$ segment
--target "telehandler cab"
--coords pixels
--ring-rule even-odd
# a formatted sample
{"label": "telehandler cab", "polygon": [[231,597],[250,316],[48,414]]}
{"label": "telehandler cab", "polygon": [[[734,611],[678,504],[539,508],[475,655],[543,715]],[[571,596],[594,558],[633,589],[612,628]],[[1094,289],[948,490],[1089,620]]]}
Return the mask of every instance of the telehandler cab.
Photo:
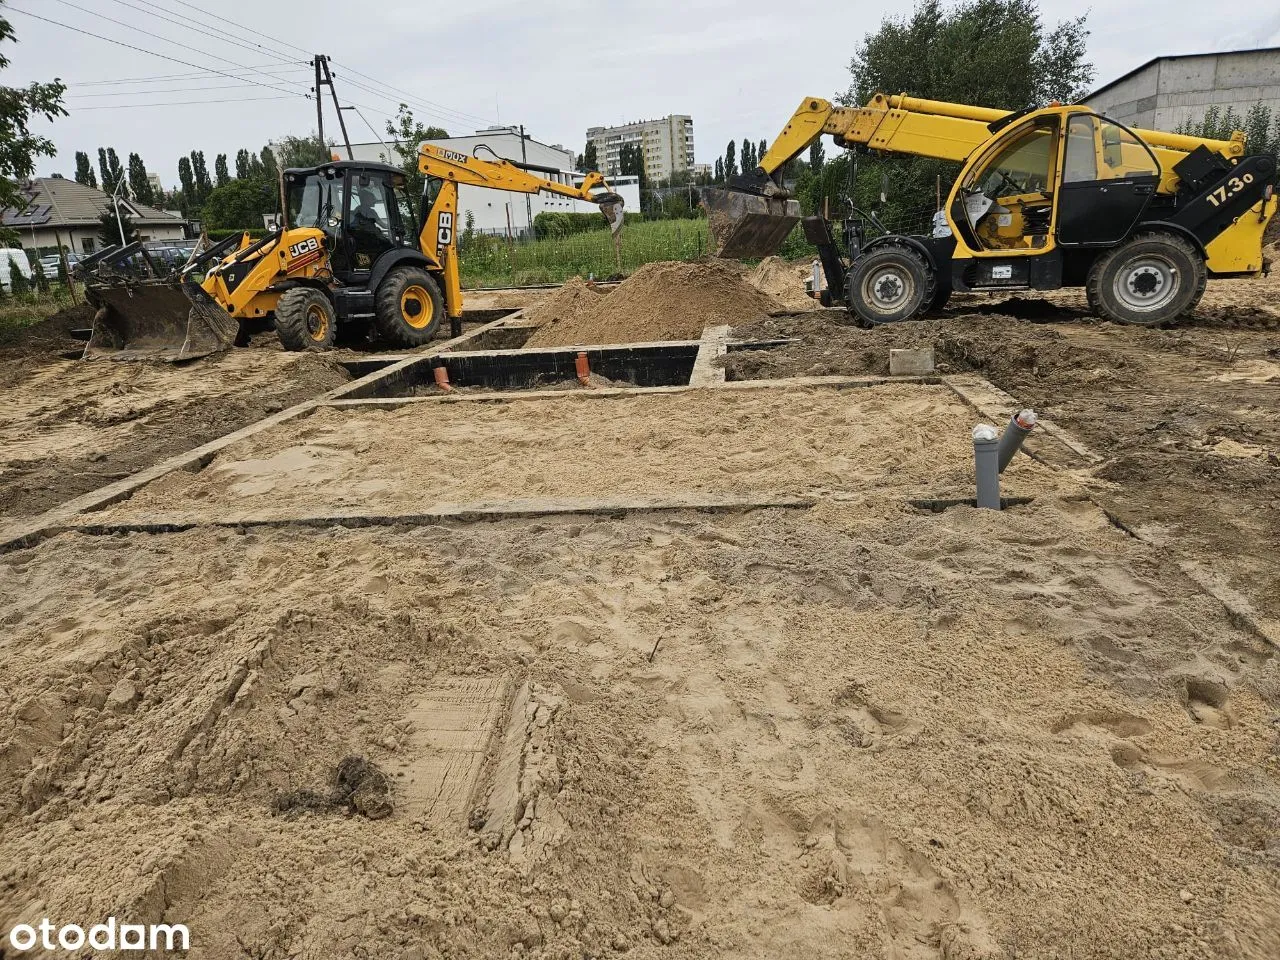
{"label": "telehandler cab", "polygon": [[556,170],[495,158],[480,158],[426,143],[419,147],[419,169],[426,178],[420,218],[406,192],[404,171],[384,163],[335,161],[308,169],[286,169],[281,173],[282,223],[264,238],[252,242],[247,234],[218,243],[192,259],[176,277],[163,276],[138,243],[110,250],[81,263],[88,299],[97,308],[86,356],[102,353],[181,360],[228,348],[237,336],[240,321],[273,317],[282,344],[289,350],[331,349],[339,325],[371,324],[382,340],[406,349],[425,344],[435,336],[445,315],[458,333],[463,306],[458,254],[458,187],[466,185],[531,194],[541,191],[598,204],[616,238],[623,222],[623,202],[597,171],[574,177]]}
{"label": "telehandler cab", "polygon": [[1276,209],[1274,156],[1246,156],[1243,133],[1219,140],[1129,128],[1077,104],[1011,112],[877,93],[865,107],[840,108],[818,98],[805,99],[754,170],[732,182],[727,190],[702,191],[720,256],[761,257],[774,252],[801,218],[799,204],[783,187],[782,168],[824,133],[840,146],[956,161],[962,166],[941,210],[941,222],[931,236],[886,235],[867,241],[863,217],[851,217],[842,224],[842,252],[826,218],[803,218],[804,235],[817,247],[826,279],[825,302],[843,304],[868,323],[910,320],[943,306],[953,291],[998,291],[1084,287],[1094,313],[1114,321],[1151,326],[1171,321],[1196,307],[1208,277],[1247,277],[1263,272],[1262,235]]}

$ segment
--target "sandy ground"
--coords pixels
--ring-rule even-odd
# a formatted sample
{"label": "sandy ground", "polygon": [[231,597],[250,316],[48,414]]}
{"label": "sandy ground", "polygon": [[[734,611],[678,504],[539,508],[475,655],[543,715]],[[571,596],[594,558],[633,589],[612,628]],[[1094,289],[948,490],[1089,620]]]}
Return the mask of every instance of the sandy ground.
{"label": "sandy ground", "polygon": [[[1278,709],[1280,685],[1272,652],[1236,629],[1158,553],[1123,535],[1087,503],[1047,500],[999,515],[961,507],[931,516],[873,497],[803,513],[511,522],[461,528],[64,537],[2,559],[0,657],[0,922],[109,915],[189,924],[199,957],[800,957],[966,958],[1275,957],[1280,946]],[[326,787],[343,756],[370,759],[390,778],[391,816],[274,812],[286,791]]]}
{"label": "sandy ground", "polygon": [[843,312],[823,311],[805,316],[775,318],[735,331],[740,336],[796,336],[801,342],[774,350],[729,354],[726,363],[729,378],[777,377],[801,374],[886,373],[889,347],[933,344],[942,371],[977,371],[1021,401],[1054,418],[1107,459],[1093,474],[1091,485],[1099,499],[1136,529],[1217,575],[1280,627],[1280,420],[1280,275],[1261,281],[1212,281],[1196,317],[1168,330],[1145,330],[1089,320],[1078,294],[1057,295],[1062,307],[1020,299],[999,309],[1059,318],[1059,323],[1034,322],[972,310],[998,308],[987,301],[961,301],[941,318],[868,330],[852,326]]}
{"label": "sandy ground", "polygon": [[[971,495],[971,427],[977,418],[947,387],[890,386],[852,389],[693,391],[671,395],[514,401],[506,403],[416,403],[392,410],[327,409],[254,436],[227,449],[198,473],[176,472],[139,491],[129,500],[94,515],[106,521],[145,518],[156,513],[209,515],[234,511],[322,515],[335,510],[399,513],[438,503],[492,502],[518,498],[672,496],[684,491],[736,494],[848,492],[894,486],[921,497]],[[1007,474],[1006,493],[1017,496],[1056,482],[1050,470],[1025,457]]]}

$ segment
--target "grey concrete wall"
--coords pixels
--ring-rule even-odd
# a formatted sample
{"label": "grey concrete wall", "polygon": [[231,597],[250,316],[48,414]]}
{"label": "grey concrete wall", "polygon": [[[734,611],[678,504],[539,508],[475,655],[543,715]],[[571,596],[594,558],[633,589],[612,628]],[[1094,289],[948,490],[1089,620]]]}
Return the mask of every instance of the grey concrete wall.
{"label": "grey concrete wall", "polygon": [[1171,131],[1187,120],[1199,120],[1209,106],[1232,107],[1241,116],[1259,100],[1280,114],[1280,48],[1260,51],[1164,58],[1089,98],[1086,103],[1099,112],[1131,126]]}

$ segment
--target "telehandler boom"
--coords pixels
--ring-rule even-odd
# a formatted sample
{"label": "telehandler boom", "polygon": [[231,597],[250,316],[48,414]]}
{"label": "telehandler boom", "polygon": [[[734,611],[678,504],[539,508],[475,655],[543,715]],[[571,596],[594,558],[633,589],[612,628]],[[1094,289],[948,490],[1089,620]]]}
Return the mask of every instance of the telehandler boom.
{"label": "telehandler boom", "polygon": [[215,245],[190,262],[177,278],[161,277],[139,243],[119,248],[85,262],[86,296],[97,309],[86,356],[107,351],[125,357],[154,356],[177,361],[230,347],[242,321],[273,317],[282,344],[289,350],[322,350],[332,348],[338,324],[371,324],[382,339],[406,349],[424,344],[434,337],[445,315],[458,333],[463,307],[458,251],[458,188],[465,185],[530,194],[544,192],[598,204],[616,238],[623,222],[623,202],[597,171],[579,176],[498,158],[486,159],[425,143],[419,146],[418,165],[426,180],[419,218],[406,192],[404,171],[382,163],[337,160],[312,168],[283,170],[280,183],[283,209],[280,227],[256,242],[244,236]]}
{"label": "telehandler boom", "polygon": [[1077,104],[1013,112],[878,93],[864,107],[837,107],[819,98],[805,99],[755,168],[723,189],[702,191],[720,256],[761,257],[774,252],[801,217],[799,206],[782,184],[781,169],[819,137],[830,134],[839,146],[956,161],[962,166],[940,212],[945,222],[929,236],[885,235],[866,243],[861,218],[844,221],[842,253],[825,218],[804,217],[804,234],[818,249],[827,281],[826,301],[844,304],[867,322],[880,323],[911,319],[944,305],[952,291],[996,291],[1085,287],[1092,310],[1113,321],[1149,325],[1171,321],[1195,308],[1208,277],[1247,277],[1263,272],[1262,235],[1278,204],[1274,195],[1275,157],[1246,155],[1243,133],[1221,140],[1129,128]]}

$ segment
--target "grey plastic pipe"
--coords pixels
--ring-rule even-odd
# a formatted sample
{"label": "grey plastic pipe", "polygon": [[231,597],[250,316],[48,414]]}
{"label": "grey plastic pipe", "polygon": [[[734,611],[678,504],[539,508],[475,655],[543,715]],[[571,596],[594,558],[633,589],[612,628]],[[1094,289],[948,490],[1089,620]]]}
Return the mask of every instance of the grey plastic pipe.
{"label": "grey plastic pipe", "polygon": [[977,494],[976,507],[1000,510],[1001,506],[998,455],[999,442],[996,428],[989,424],[978,424],[972,431],[974,453]]}
{"label": "grey plastic pipe", "polygon": [[998,473],[1003,473],[1008,465],[1021,447],[1025,439],[1033,430],[1037,422],[1037,416],[1032,409],[1024,409],[1013,416],[999,440],[998,455]]}

